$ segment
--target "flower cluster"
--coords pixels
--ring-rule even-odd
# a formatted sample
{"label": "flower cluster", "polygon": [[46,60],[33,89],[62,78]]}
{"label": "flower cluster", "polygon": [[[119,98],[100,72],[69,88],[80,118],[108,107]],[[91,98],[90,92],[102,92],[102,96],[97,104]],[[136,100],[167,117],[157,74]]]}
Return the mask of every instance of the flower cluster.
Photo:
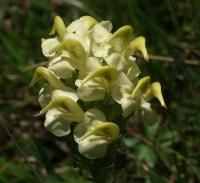
{"label": "flower cluster", "polygon": [[[54,24],[50,34],[52,38],[43,39],[41,44],[43,55],[48,58],[49,62],[48,67],[38,67],[36,70],[30,85],[33,86],[39,80],[43,79],[46,81],[39,93],[39,102],[42,108],[40,113],[46,115],[44,125],[50,132],[59,137],[69,135],[71,123],[76,124],[73,133],[75,142],[77,143],[79,152],[90,159],[95,159],[105,156],[108,145],[114,142],[119,138],[121,129],[116,121],[108,122],[105,116],[97,103],[100,103],[108,98],[110,103],[121,106],[122,116],[126,118],[132,115],[135,111],[139,111],[142,115],[144,121],[148,123],[153,123],[156,119],[156,113],[152,110],[150,102],[153,98],[157,98],[165,108],[165,104],[162,96],[160,83],[156,82],[151,84],[149,75],[139,79],[140,70],[136,63],[135,53],[139,52],[143,55],[144,59],[148,60],[148,56],[144,37],[140,37],[134,38],[132,27],[128,25],[121,27],[112,34],[112,25],[110,21],[104,21],[98,22],[93,18],[89,16],[83,16],[66,27],[60,16],[56,16],[54,20]],[[85,109],[84,104],[91,103],[90,108]]]}

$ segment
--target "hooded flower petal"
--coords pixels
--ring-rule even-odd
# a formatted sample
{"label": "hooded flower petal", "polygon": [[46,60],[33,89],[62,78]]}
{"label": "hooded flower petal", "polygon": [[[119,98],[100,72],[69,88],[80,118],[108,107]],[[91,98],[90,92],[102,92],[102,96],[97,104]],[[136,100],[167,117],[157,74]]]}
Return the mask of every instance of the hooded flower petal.
{"label": "hooded flower petal", "polygon": [[147,76],[142,78],[137,82],[137,84],[134,89],[131,95],[132,98],[143,95],[144,93],[148,88],[150,84],[150,78],[151,77]]}
{"label": "hooded flower petal", "polygon": [[70,98],[74,100],[76,102],[78,99],[77,95],[74,89],[70,88],[71,87],[66,87],[65,90],[54,89],[49,85],[46,84],[41,90],[40,90],[38,99],[41,106],[41,107],[45,107],[50,101],[56,99],[56,97],[61,97],[59,96],[65,97],[65,96]]}
{"label": "hooded flower petal", "polygon": [[67,32],[67,31],[66,27],[63,21],[60,16],[55,16],[54,21],[54,22],[51,32],[50,31],[49,35],[53,35],[53,34],[57,33],[60,39],[63,39],[65,35]]}
{"label": "hooded flower petal", "polygon": [[71,38],[67,38],[69,39],[66,39],[62,42],[56,47],[55,47],[51,50],[52,54],[54,52],[62,51],[63,49],[68,51],[71,57],[75,59],[80,59],[85,60],[86,56],[86,53],[83,46],[82,46],[80,42]]}
{"label": "hooded flower petal", "polygon": [[73,22],[67,27],[68,32],[70,32],[65,36],[65,40],[66,39],[70,38],[80,42],[84,48],[87,53],[89,54],[90,52],[91,39],[92,39],[90,34],[90,30],[97,24],[97,21],[93,18],[89,16],[84,16],[80,18],[80,19]]}
{"label": "hooded flower petal", "polygon": [[93,125],[79,140],[81,141],[92,135],[100,136],[104,139],[105,139],[109,142],[111,142],[115,140],[117,137],[118,139],[119,133],[119,128],[115,123],[109,122],[104,122],[96,121],[96,120],[94,121],[95,125],[93,123]]}
{"label": "hooded flower petal", "polygon": [[66,96],[60,96],[53,98],[49,104],[43,108],[40,112],[40,114],[43,114],[47,112],[51,109],[55,108],[59,108],[61,111],[67,115],[67,117],[74,121],[79,122],[83,121],[84,117],[84,114],[82,110],[78,104],[73,100],[70,98]]}
{"label": "hooded flower petal", "polygon": [[94,25],[98,23],[97,22],[93,17],[89,16],[85,16],[81,17],[81,18],[77,20],[72,22],[67,28],[67,29],[69,33],[73,33],[80,34],[80,35],[84,34],[94,26],[96,26]]}
{"label": "hooded flower petal", "polygon": [[161,87],[160,83],[159,82],[155,82],[151,84],[151,85],[145,93],[144,96],[146,99],[148,101],[155,97],[156,98],[158,99],[161,105],[162,106],[166,108],[166,105],[162,94]]}
{"label": "hooded flower petal", "polygon": [[85,62],[87,57],[87,54],[84,48],[80,42],[74,39],[70,38],[66,39],[57,46],[52,49],[50,53],[58,52],[62,52],[62,50],[66,50],[69,55],[69,60],[71,65],[77,69],[81,69],[85,66]]}
{"label": "hooded flower petal", "polygon": [[76,82],[77,86],[79,86],[77,90],[77,94],[79,98],[85,101],[93,101],[100,100],[104,98],[106,92],[110,92],[111,88],[114,86],[117,81],[119,74],[119,73],[114,67],[110,66],[103,66],[89,73],[82,81],[78,81]]}
{"label": "hooded flower petal", "polygon": [[88,76],[83,80],[82,85],[88,81],[97,77],[101,77],[105,79],[108,83],[112,84],[113,83],[118,79],[119,73],[114,67],[110,66],[102,66],[101,68],[97,69],[94,71],[88,74]]}
{"label": "hooded flower petal", "polygon": [[109,41],[113,46],[117,52],[122,53],[127,47],[129,43],[133,36],[133,30],[131,26],[127,25],[125,26],[124,26],[120,28],[115,32],[114,32]]}
{"label": "hooded flower petal", "polygon": [[145,43],[145,38],[141,36],[139,37],[138,37],[131,42],[129,47],[126,52],[126,55],[130,56],[136,53],[137,52],[141,52],[145,60],[148,60],[148,55]]}
{"label": "hooded flower petal", "polygon": [[52,88],[57,89],[64,89],[65,91],[66,87],[64,83],[62,83],[62,81],[58,79],[56,75],[50,70],[44,67],[38,67],[35,71],[35,72],[30,84],[30,87],[33,87],[37,81],[39,81],[41,79],[45,79],[49,83]]}

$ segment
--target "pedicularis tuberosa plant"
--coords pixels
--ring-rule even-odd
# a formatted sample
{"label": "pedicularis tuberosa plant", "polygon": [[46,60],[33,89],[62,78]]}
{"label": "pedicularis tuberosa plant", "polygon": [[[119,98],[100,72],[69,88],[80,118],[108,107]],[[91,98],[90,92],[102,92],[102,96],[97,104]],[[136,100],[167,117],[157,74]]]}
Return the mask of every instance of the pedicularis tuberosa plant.
{"label": "pedicularis tuberosa plant", "polygon": [[122,27],[112,33],[112,25],[110,21],[104,21],[98,22],[93,18],[89,16],[83,16],[66,27],[62,19],[56,15],[54,22],[49,38],[44,38],[41,45],[43,54],[49,61],[48,67],[37,67],[30,85],[34,86],[40,79],[45,81],[39,93],[38,99],[42,109],[39,113],[45,115],[44,125],[47,130],[58,137],[66,136],[66,140],[71,150],[71,153],[75,161],[75,166],[83,170],[87,170],[92,181],[99,183],[122,183],[126,181],[126,176],[125,169],[116,169],[115,159],[122,137],[127,131],[126,126],[128,119],[137,111],[141,116],[140,121],[148,125],[152,125],[158,117],[151,107],[151,101],[154,97],[160,102],[161,106],[165,107],[165,103],[162,95],[160,82],[156,82],[150,83],[150,76],[139,77],[141,72],[137,65],[134,54],[139,51],[143,56],[145,60],[149,60],[145,44],[145,37],[140,37],[134,38],[132,26],[127,25]]}

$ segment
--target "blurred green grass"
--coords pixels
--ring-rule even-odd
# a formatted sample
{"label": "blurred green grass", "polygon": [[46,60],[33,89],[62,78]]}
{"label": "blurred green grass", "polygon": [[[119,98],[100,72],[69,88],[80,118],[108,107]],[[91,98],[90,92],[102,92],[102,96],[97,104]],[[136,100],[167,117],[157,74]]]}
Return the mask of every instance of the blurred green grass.
{"label": "blurred green grass", "polygon": [[[98,20],[111,20],[114,26],[114,30],[123,25],[129,24],[133,26],[136,36],[141,35],[146,36],[149,53],[155,55],[170,56],[176,59],[172,64],[153,60],[149,63],[139,60],[139,64],[145,75],[150,74],[153,80],[157,80],[161,82],[168,107],[168,111],[160,110],[161,124],[156,129],[149,129],[136,123],[131,123],[134,133],[126,137],[123,148],[127,148],[132,158],[127,160],[128,171],[131,179],[137,182],[164,182],[169,179],[173,182],[200,182],[200,147],[200,115],[199,111],[200,105],[200,82],[199,78],[200,72],[200,66],[187,65],[183,63],[185,59],[200,60],[200,0],[165,0],[161,1],[153,0],[138,1],[130,0],[111,0],[107,1],[95,0],[40,0],[0,0],[0,81],[0,117],[2,124],[0,130],[0,182],[4,183],[10,180],[17,183],[26,182],[48,182],[83,182],[76,170],[71,171],[73,162],[63,139],[56,139],[46,132],[42,124],[42,119],[37,119],[32,116],[39,110],[36,97],[37,89],[32,90],[28,88],[34,69],[30,69],[31,65],[45,61],[40,48],[41,38],[47,36],[51,28],[54,16],[58,14],[65,20],[66,24],[86,14],[93,16]],[[152,146],[146,142],[154,142],[158,144],[159,148]],[[64,167],[64,172],[55,171],[59,167]],[[145,172],[144,165],[150,167],[149,171]],[[139,134],[134,132],[139,130]]]}

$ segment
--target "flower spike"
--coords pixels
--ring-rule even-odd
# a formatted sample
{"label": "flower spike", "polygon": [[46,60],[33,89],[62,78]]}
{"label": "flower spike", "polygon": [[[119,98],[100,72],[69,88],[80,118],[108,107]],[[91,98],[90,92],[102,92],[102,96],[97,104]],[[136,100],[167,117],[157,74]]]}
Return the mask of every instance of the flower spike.
{"label": "flower spike", "polygon": [[44,67],[38,67],[35,71],[35,72],[30,84],[30,87],[33,87],[37,81],[41,79],[42,78],[43,78],[48,81],[49,84],[55,89],[61,89],[65,90],[66,88],[66,87],[62,81],[60,81],[54,73],[48,69]]}
{"label": "flower spike", "polygon": [[[69,143],[73,145],[72,152],[76,154],[78,159],[84,160],[81,167],[91,169],[92,163],[89,159],[97,159],[105,157],[105,164],[109,163],[109,161],[121,140],[121,133],[127,131],[126,124],[135,111],[145,124],[152,125],[160,121],[151,105],[151,99],[156,98],[162,106],[166,108],[165,102],[162,95],[161,86],[159,82],[150,83],[150,76],[143,77],[139,77],[140,72],[135,54],[138,52],[148,61],[148,55],[145,43],[145,38],[141,36],[134,39],[132,26],[128,25],[123,26],[114,32],[112,30],[112,23],[109,21],[103,21],[97,22],[92,16],[83,16],[66,26],[64,22],[59,16],[55,16],[53,26],[49,37],[42,39],[41,47],[43,55],[49,60],[47,67],[37,67],[30,83],[31,88],[40,80],[44,80],[44,84],[40,90],[38,100],[41,106],[41,110],[39,115],[45,115],[44,125],[47,130],[58,137],[66,136],[70,134]],[[113,182],[119,181],[122,174],[119,174],[119,180],[111,177]],[[121,119],[117,122],[110,122],[119,119]],[[105,182],[102,178],[99,182]],[[91,178],[97,180],[95,176]],[[114,175],[115,171],[110,173]],[[101,160],[97,162],[101,163]]]}

